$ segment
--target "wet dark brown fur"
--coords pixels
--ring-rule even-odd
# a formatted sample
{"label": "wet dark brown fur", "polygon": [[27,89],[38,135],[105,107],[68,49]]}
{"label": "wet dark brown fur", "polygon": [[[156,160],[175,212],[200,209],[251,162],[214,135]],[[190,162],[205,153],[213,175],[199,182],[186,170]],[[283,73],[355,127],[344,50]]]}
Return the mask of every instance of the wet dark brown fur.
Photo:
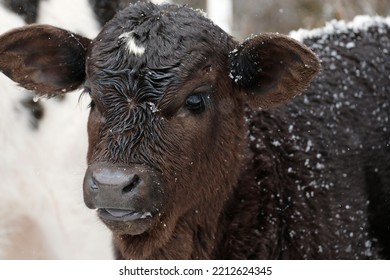
{"label": "wet dark brown fur", "polygon": [[[275,34],[265,34],[251,38],[240,44],[196,11],[171,5],[158,6],[139,2],[118,13],[93,41],[53,27],[37,26],[12,31],[0,37],[0,70],[24,86],[45,94],[58,95],[82,85],[92,98],[88,130],[89,137],[88,166],[84,183],[84,199],[89,208],[98,208],[99,216],[112,231],[117,257],[127,259],[364,259],[389,257],[389,207],[390,161],[388,120],[389,104],[389,53],[389,26],[380,23],[368,30],[355,33],[351,30],[315,37],[307,41],[322,61],[322,71],[309,88],[305,90],[320,68],[318,59],[309,49],[286,36]],[[42,44],[54,50],[51,56],[39,51]],[[44,39],[49,33],[52,41],[60,40],[60,48]],[[354,38],[356,46],[350,50],[344,46]],[[54,71],[46,72],[43,66],[54,65]],[[372,54],[373,58],[368,62],[362,52]]]}

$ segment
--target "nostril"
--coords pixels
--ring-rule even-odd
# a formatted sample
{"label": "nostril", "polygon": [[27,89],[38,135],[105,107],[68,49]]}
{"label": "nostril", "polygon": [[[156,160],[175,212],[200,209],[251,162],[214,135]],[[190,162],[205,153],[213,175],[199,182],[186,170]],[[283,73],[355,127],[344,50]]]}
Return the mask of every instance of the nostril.
{"label": "nostril", "polygon": [[95,177],[92,175],[91,178],[91,183],[90,188],[93,190],[98,190],[98,185],[99,185]]}
{"label": "nostril", "polygon": [[130,183],[122,189],[122,194],[126,194],[132,191],[139,183],[141,179],[140,178],[138,175],[134,175]]}

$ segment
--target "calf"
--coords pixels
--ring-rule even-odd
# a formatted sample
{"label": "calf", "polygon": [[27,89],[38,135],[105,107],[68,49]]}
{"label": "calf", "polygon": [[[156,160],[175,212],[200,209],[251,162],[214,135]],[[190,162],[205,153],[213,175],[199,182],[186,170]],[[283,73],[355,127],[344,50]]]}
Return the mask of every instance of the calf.
{"label": "calf", "polygon": [[[197,11],[184,7],[138,3],[119,12],[92,41],[74,33],[47,25],[35,25],[14,30],[0,36],[0,69],[13,80],[40,95],[57,96],[82,86],[92,99],[88,124],[89,146],[87,157],[88,165],[84,180],[84,201],[89,208],[96,209],[101,220],[111,229],[118,258],[135,259],[353,259],[389,257],[389,210],[390,162],[388,121],[389,87],[389,26],[382,20],[365,30],[336,30],[331,34],[314,36],[308,41],[323,62],[323,70],[305,94],[284,105],[280,105],[306,89],[320,69],[318,57],[302,44],[286,36],[278,34],[265,34],[249,38],[240,44]],[[364,59],[371,51],[373,57],[368,61]]]}

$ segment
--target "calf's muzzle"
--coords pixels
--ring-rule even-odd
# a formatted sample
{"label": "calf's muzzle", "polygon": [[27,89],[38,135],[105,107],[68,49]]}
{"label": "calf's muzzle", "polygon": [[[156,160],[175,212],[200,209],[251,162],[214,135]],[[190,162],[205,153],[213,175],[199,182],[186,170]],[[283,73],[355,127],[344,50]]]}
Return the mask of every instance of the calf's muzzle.
{"label": "calf's muzzle", "polygon": [[118,230],[123,231],[128,234],[139,234],[147,230],[158,215],[161,209],[163,201],[163,194],[160,176],[157,172],[148,166],[139,164],[129,165],[116,164],[104,162],[100,162],[89,165],[85,175],[83,187],[85,204],[92,209],[98,209],[99,216],[107,226],[113,230]]}

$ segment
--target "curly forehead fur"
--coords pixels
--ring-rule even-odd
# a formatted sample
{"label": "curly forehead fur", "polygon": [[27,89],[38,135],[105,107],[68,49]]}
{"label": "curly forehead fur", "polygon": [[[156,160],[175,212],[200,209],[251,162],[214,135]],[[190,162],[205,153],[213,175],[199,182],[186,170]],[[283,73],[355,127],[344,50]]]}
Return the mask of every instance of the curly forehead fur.
{"label": "curly forehead fur", "polygon": [[168,85],[175,81],[182,80],[190,75],[196,69],[202,66],[212,56],[216,57],[220,54],[227,55],[234,43],[232,38],[198,11],[188,8],[168,4],[161,6],[157,6],[151,3],[137,3],[118,13],[114,19],[107,24],[95,41],[91,52],[93,73],[99,75],[98,79],[103,78],[109,69],[111,76],[113,72],[121,73],[121,79],[125,75],[131,93],[142,99],[139,95],[144,95],[143,88],[151,95],[152,101],[157,101],[158,97],[163,93]]}

